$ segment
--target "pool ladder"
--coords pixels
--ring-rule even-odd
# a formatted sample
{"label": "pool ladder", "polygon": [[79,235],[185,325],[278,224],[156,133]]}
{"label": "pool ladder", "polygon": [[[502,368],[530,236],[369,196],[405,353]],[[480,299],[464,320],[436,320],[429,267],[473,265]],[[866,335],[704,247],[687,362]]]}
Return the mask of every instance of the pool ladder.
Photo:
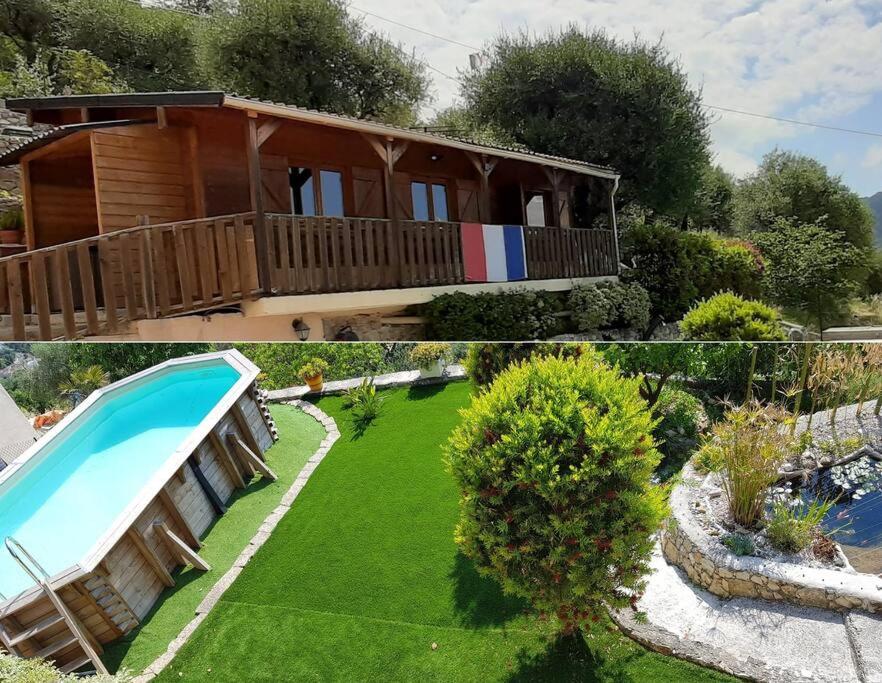
{"label": "pool ladder", "polygon": [[[78,668],[90,661],[95,667],[96,672],[105,674],[109,673],[89,639],[88,633],[77,617],[69,608],[51,585],[49,574],[39,562],[13,537],[5,537],[5,545],[8,551],[17,563],[41,589],[60,616],[83,652],[85,657],[81,660],[77,660],[79,664]],[[14,637],[3,644],[11,652],[16,643],[27,638],[28,629],[18,639]],[[8,638],[4,631],[4,639]]]}

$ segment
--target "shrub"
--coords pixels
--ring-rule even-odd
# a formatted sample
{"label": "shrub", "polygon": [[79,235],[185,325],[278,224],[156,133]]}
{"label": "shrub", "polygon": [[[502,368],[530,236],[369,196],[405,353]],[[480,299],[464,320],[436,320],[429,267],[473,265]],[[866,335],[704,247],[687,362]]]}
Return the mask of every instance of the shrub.
{"label": "shrub", "polygon": [[718,448],[719,463],[722,467],[722,487],[735,522],[747,528],[753,527],[761,518],[767,490],[778,479],[778,469],[791,451],[793,439],[788,430],[781,427],[791,419],[785,411],[775,406],[765,406],[755,401],[747,404],[731,407],[726,412],[724,420],[716,424],[713,429],[713,444],[710,448]]}
{"label": "shrub", "polygon": [[659,472],[665,480],[678,471],[696,448],[701,432],[707,426],[707,417],[701,401],[690,393],[679,388],[667,387],[661,392],[658,400],[653,407],[653,413],[659,420],[654,430],[654,436],[660,450],[664,456]]}
{"label": "shrub", "polygon": [[724,546],[737,556],[746,556],[755,554],[755,546],[751,538],[747,535],[734,533],[736,534],[729,534],[722,538],[722,542]]}
{"label": "shrub", "polygon": [[344,404],[351,410],[354,423],[357,427],[363,429],[379,416],[383,400],[377,393],[373,378],[364,378],[359,386],[346,390]]}
{"label": "shrub", "polygon": [[557,314],[563,309],[558,295],[543,291],[511,291],[497,293],[482,293],[474,295],[459,292],[441,295],[423,306],[422,311],[428,322],[427,333],[428,338],[444,341],[522,341],[544,339],[559,333],[562,328]]}
{"label": "shrub", "polygon": [[0,230],[22,230],[24,226],[24,218],[23,211],[20,207],[14,209],[10,209],[0,213]]}
{"label": "shrub", "polygon": [[419,368],[427,367],[432,365],[439,360],[450,360],[452,350],[450,344],[440,343],[421,343],[413,346],[410,351],[409,358],[412,364]]}
{"label": "shrub", "polygon": [[[83,680],[75,674],[63,674],[50,663],[39,658],[26,659],[0,652],[0,681],[8,681],[12,683],[73,683]],[[129,683],[134,679],[126,670],[113,675],[97,675],[86,679],[93,683]]]}
{"label": "shrub", "polygon": [[460,518],[455,537],[462,551],[474,561],[479,571],[498,580],[505,592],[528,598],[539,612],[558,616],[566,633],[600,617],[606,604],[619,608],[635,604],[643,588],[653,543],[652,536],[666,513],[662,488],[651,485],[651,477],[660,457],[651,437],[654,421],[638,390],[638,379],[625,378],[593,351],[585,349],[579,358],[540,357],[504,370],[487,390],[474,397],[446,446],[446,462],[460,489]]}
{"label": "shrub", "polygon": [[759,296],[763,261],[757,258],[751,245],[727,241],[707,233],[687,232],[663,223],[639,224],[626,230],[623,240],[624,260],[633,267],[624,276],[626,281],[638,283],[648,291],[653,315],[671,321],[679,319],[697,299],[709,297],[718,292],[728,289],[742,296],[753,298]]}
{"label": "shrub", "polygon": [[643,287],[635,283],[602,282],[597,284],[581,285],[574,287],[569,296],[568,305],[577,330],[581,332],[592,332],[606,328],[632,328],[642,331],[648,326],[650,315],[650,304],[649,295]]}
{"label": "shrub", "polygon": [[513,344],[470,344],[463,362],[470,378],[477,387],[482,387],[491,383],[497,375],[513,364],[519,363],[534,357],[556,356],[565,357],[578,357],[587,346],[583,344],[573,343],[558,344],[550,343],[541,344],[525,343],[515,343]]}
{"label": "shrub", "polygon": [[816,499],[807,505],[803,501],[795,506],[791,506],[788,501],[778,501],[774,503],[765,531],[766,535],[773,546],[785,552],[796,553],[809,547],[821,524],[834,503],[830,501],[821,501]]}
{"label": "shrub", "polygon": [[300,377],[305,381],[309,379],[317,377],[323,374],[328,368],[328,363],[321,358],[313,358],[301,365],[298,371]]}
{"label": "shrub", "polygon": [[680,324],[681,332],[686,339],[697,341],[786,341],[786,336],[779,322],[777,313],[771,308],[759,302],[745,300],[727,291],[699,303],[686,314]]}

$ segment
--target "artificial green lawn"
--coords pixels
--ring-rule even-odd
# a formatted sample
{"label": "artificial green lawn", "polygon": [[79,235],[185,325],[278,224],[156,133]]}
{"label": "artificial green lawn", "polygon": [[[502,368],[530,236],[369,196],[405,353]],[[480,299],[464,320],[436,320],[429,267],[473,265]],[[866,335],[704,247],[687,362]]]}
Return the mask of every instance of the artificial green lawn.
{"label": "artificial green lawn", "polygon": [[167,649],[168,645],[195,615],[195,610],[207,592],[230,567],[267,516],[277,505],[305,463],[318,447],[326,432],[316,420],[291,406],[281,405],[269,407],[279,429],[280,439],[266,454],[268,463],[279,478],[274,483],[258,478],[242,491],[237,491],[228,503],[228,512],[217,520],[203,538],[204,547],[199,553],[212,567],[211,571],[202,573],[190,568],[175,574],[176,586],[167,590],[139,628],[107,647],[103,660],[113,670],[126,668],[134,672],[142,671]]}
{"label": "artificial green lawn", "polygon": [[386,392],[382,415],[358,437],[340,397],[323,398],[318,405],[336,419],[342,435],[276,530],[160,678],[165,681],[438,680],[590,680],[685,681],[732,680],[682,662],[646,651],[617,632],[600,629],[589,645],[572,639],[562,644],[552,638],[548,627],[529,615],[523,602],[502,596],[496,582],[480,578],[454,545],[453,532],[457,516],[457,490],[442,464],[441,445],[458,419],[457,409],[467,404],[470,388],[467,384]]}

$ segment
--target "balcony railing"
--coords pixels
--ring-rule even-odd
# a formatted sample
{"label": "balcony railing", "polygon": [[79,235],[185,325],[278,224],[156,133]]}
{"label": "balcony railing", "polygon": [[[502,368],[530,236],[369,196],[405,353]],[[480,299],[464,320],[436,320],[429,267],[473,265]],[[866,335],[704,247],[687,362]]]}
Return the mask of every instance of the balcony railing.
{"label": "balcony railing", "polygon": [[[308,294],[456,284],[465,283],[459,223],[406,221],[395,222],[379,219],[304,217],[271,214],[266,217],[271,283],[260,287],[255,246],[255,213],[240,214],[134,228],[0,259],[0,339],[24,340],[73,339],[87,335],[116,334],[126,321],[167,317],[236,303],[260,295],[265,289],[277,294]],[[616,274],[615,241],[610,231],[529,227],[525,229],[527,268],[531,279],[570,278]]]}

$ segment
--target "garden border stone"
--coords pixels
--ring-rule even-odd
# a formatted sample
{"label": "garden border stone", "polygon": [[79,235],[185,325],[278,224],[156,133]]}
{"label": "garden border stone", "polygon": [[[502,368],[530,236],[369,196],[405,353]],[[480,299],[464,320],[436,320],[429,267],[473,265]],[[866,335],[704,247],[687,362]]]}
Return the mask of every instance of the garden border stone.
{"label": "garden border stone", "polygon": [[683,569],[692,582],[723,598],[744,597],[786,602],[807,607],[817,607],[840,611],[852,609],[861,609],[871,613],[882,613],[882,577],[841,570],[804,566],[754,557],[739,557],[725,549],[695,520],[691,505],[690,489],[697,488],[701,480],[691,465],[687,464],[683,470],[682,483],[675,487],[670,496],[671,515],[661,534],[662,551],[667,560]]}
{"label": "garden border stone", "polygon": [[264,520],[257,532],[242,551],[228,571],[216,582],[197,607],[195,616],[169,645],[166,651],[150,664],[141,674],[134,678],[134,683],[148,683],[165,669],[218,602],[225,591],[230,587],[246,565],[270,536],[281,519],[288,511],[306,484],[309,478],[340,436],[335,420],[310,403],[295,399],[287,402],[320,422],[325,429],[326,435],[315,452],[307,461],[291,486],[274,509]]}

